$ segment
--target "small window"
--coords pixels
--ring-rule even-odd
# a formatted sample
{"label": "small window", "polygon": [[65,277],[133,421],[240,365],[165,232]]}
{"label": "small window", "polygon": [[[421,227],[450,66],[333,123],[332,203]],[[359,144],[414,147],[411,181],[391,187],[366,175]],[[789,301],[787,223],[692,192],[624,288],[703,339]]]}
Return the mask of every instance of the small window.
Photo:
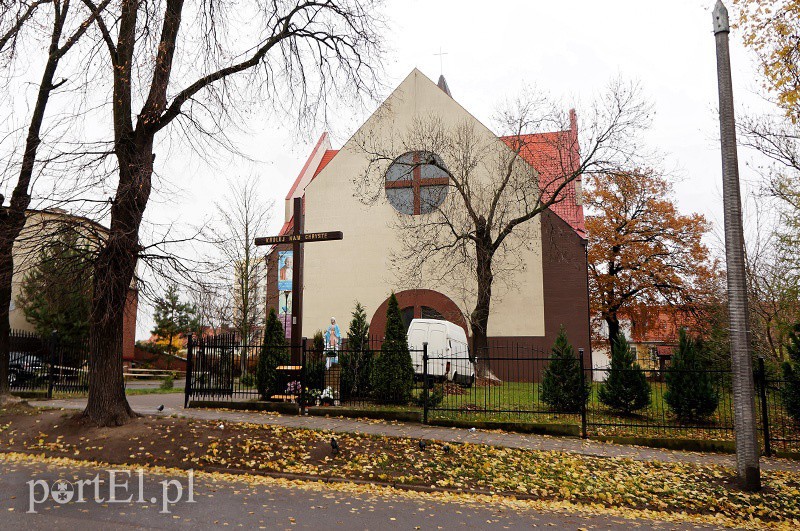
{"label": "small window", "polygon": [[421,318],[425,319],[429,319],[446,320],[436,309],[422,305],[421,310]]}
{"label": "small window", "polygon": [[401,314],[403,320],[405,331],[408,332],[411,322],[414,318],[414,307],[410,306],[402,309]]}

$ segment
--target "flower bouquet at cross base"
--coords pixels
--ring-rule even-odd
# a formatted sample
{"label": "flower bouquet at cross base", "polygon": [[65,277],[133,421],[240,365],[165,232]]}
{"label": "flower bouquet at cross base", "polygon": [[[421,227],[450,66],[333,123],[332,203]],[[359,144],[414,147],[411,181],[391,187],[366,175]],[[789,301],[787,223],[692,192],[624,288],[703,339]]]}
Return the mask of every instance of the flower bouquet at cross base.
{"label": "flower bouquet at cross base", "polygon": [[322,405],[332,405],[334,400],[334,395],[332,387],[328,386],[321,392],[320,397],[320,401]]}

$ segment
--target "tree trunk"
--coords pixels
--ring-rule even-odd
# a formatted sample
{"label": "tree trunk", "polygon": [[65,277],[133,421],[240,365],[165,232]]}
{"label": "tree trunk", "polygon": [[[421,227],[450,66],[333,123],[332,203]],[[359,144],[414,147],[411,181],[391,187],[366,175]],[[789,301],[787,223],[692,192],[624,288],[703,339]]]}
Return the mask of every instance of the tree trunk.
{"label": "tree trunk", "polygon": [[613,351],[613,346],[616,341],[621,329],[620,323],[616,313],[610,313],[605,315],[605,319],[608,329],[609,352]]}
{"label": "tree trunk", "polygon": [[[475,307],[470,317],[470,324],[473,336],[472,351],[473,358],[486,359],[488,343],[487,333],[490,310],[493,277],[492,270],[492,253],[490,244],[484,242],[476,246],[476,259],[477,298]],[[490,370],[487,362],[480,367],[485,371]]]}
{"label": "tree trunk", "polygon": [[83,415],[96,424],[102,426],[122,425],[135,416],[125,397],[122,364],[122,345],[125,305],[135,270],[139,246],[138,237],[140,225],[150,192],[152,171],[152,136],[133,140],[124,138],[117,143],[117,156],[120,163],[120,184],[112,207],[111,226],[106,243],[99,253],[95,270],[90,333],[90,385],[88,402]]}
{"label": "tree trunk", "polygon": [[7,238],[0,239],[0,396],[10,393],[9,380],[10,325],[9,316],[9,309],[11,298],[11,279],[13,272],[13,262],[12,253],[13,239],[11,245],[7,245]]}
{"label": "tree trunk", "polygon": [[[94,423],[100,426],[116,426],[123,425],[136,416],[128,404],[125,394],[122,360],[122,317],[125,311],[119,311],[119,318],[107,321],[101,325],[94,323],[90,333],[90,384],[88,402],[83,414]],[[93,301],[93,311],[95,305]]]}
{"label": "tree trunk", "polygon": [[9,207],[5,210],[0,203],[0,396],[10,392],[8,379],[10,340],[10,330],[9,309],[11,301],[14,266],[13,255],[13,245],[25,225],[27,209],[31,198],[29,192],[38,148],[41,142],[40,135],[46,109],[53,87],[53,82],[60,58],[59,44],[67,11],[65,8],[60,16],[55,16],[47,60],[38,91],[36,101],[27,134],[25,147],[19,177],[11,197]]}

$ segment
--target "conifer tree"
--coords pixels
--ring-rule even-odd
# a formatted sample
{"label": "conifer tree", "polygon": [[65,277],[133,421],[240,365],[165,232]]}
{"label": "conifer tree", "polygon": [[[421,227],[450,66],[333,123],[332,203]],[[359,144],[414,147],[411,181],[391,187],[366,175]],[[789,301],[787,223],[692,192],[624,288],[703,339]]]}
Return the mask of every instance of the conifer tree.
{"label": "conifer tree", "polygon": [[784,406],[788,413],[800,428],[800,323],[796,323],[788,337],[787,351],[790,359],[783,363],[784,385],[782,393],[783,397]]}
{"label": "conifer tree", "polygon": [[580,364],[568,339],[565,330],[562,326],[552,348],[550,360],[544,371],[541,387],[541,399],[555,411],[565,413],[575,413],[580,412],[581,407],[589,397],[590,389],[590,384],[582,378]]}
{"label": "conifer tree", "polygon": [[635,360],[634,356],[626,339],[620,332],[612,343],[611,365],[606,382],[601,387],[598,394],[600,401],[617,412],[628,415],[635,411],[643,409],[649,406],[651,398],[651,390],[644,372]]}
{"label": "conifer tree", "polygon": [[351,313],[352,317],[347,334],[348,343],[347,349],[353,351],[364,351],[368,350],[369,332],[369,325],[367,321],[367,316],[364,307],[356,300],[355,310]]}
{"label": "conifer tree", "polygon": [[312,341],[312,351],[318,354],[323,354],[325,349],[325,343],[324,334],[321,330],[317,330],[314,335]]}
{"label": "conifer tree", "polygon": [[167,288],[165,295],[156,299],[154,317],[155,325],[151,332],[159,338],[159,343],[164,344],[164,349],[168,354],[175,355],[180,350],[179,339],[198,328],[195,306],[189,303],[180,302],[177,286],[172,285]]}
{"label": "conifer tree", "polygon": [[323,390],[326,386],[326,379],[325,375],[326,371],[325,342],[323,330],[317,330],[312,338],[311,351],[312,355],[306,357],[305,385],[310,390],[316,389]]}
{"label": "conifer tree", "polygon": [[702,343],[693,339],[682,328],[679,338],[679,345],[672,359],[671,364],[666,373],[665,380],[667,389],[664,395],[664,400],[679,420],[684,422],[702,420],[712,415],[716,409],[720,398],[711,374],[703,368],[703,348]]}
{"label": "conifer tree", "polygon": [[259,356],[256,377],[257,389],[262,400],[266,400],[272,395],[282,391],[277,367],[288,363],[289,357],[286,346],[284,327],[278,318],[273,307],[270,311],[266,324],[263,344]]}
{"label": "conifer tree", "polygon": [[79,234],[70,232],[61,234],[41,250],[38,262],[32,270],[24,276],[16,302],[23,311],[27,320],[35,326],[37,333],[44,337],[49,336],[53,331],[57,331],[62,342],[73,344],[79,344],[88,337],[92,290],[92,263],[89,249],[81,244]]}
{"label": "conifer tree", "polygon": [[407,404],[411,397],[411,392],[413,385],[414,371],[407,342],[407,338],[397,299],[393,292],[388,303],[385,335],[380,354],[375,361],[372,372],[372,381],[375,397],[379,402],[389,404]]}
{"label": "conifer tree", "polygon": [[369,347],[369,326],[364,307],[357,301],[347,333],[347,348],[340,356],[340,362],[342,369],[341,391],[344,399],[353,396],[363,396],[370,391],[370,381],[372,369],[372,353]]}

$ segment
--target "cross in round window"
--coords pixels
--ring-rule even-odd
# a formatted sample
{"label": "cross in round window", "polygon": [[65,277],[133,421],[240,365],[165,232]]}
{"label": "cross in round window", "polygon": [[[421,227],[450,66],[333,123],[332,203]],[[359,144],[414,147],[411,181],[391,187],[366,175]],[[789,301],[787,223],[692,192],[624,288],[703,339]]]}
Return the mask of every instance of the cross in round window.
{"label": "cross in round window", "polygon": [[417,151],[404,154],[394,160],[387,170],[385,178],[385,186],[388,201],[396,210],[404,214],[415,215],[429,213],[435,210],[446,199],[449,178],[442,160],[439,156],[429,152]]}

